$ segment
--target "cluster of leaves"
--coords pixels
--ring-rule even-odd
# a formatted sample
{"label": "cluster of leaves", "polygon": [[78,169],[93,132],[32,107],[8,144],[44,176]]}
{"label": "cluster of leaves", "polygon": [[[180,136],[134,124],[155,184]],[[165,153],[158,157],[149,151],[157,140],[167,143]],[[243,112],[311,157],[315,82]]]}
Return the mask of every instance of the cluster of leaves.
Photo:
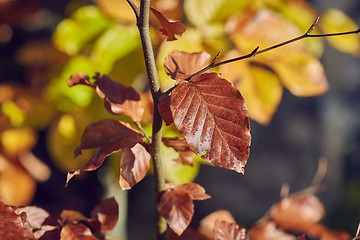
{"label": "cluster of leaves", "polygon": [[65,240],[82,239],[92,240],[101,239],[115,227],[118,219],[118,206],[114,198],[112,198],[103,200],[100,204],[95,207],[91,213],[91,219],[84,216],[79,212],[72,210],[63,210],[58,220],[54,221],[48,212],[41,208],[33,206],[21,207],[12,207],[0,201],[0,239],[26,239],[33,240],[37,239],[46,240],[52,240],[61,239]]}

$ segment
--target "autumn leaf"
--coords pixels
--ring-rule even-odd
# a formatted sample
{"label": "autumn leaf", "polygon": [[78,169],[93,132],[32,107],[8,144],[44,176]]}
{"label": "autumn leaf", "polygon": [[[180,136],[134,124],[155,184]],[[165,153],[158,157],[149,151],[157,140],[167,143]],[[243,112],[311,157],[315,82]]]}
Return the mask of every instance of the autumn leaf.
{"label": "autumn leaf", "polygon": [[34,206],[27,206],[25,207],[17,208],[15,211],[18,215],[22,213],[20,212],[25,212],[28,218],[28,221],[33,229],[40,229],[45,220],[51,215],[48,212],[41,208]]}
{"label": "autumn leaf", "polygon": [[103,164],[105,157],[116,151],[126,148],[132,148],[136,143],[141,142],[142,136],[133,130],[121,123],[117,121],[110,119],[107,119],[88,125],[83,134],[81,139],[81,143],[75,150],[75,157],[81,154],[81,151],[84,149],[99,148],[96,152],[84,166],[77,169],[69,172],[67,177],[66,184],[68,184],[69,180],[74,176],[79,174],[84,171],[91,171],[95,170]]}
{"label": "autumn leaf", "polygon": [[93,235],[90,229],[90,228],[83,224],[68,224],[64,226],[63,227],[60,234],[61,239],[66,240],[71,240],[75,239],[80,240],[98,240],[98,238]]}
{"label": "autumn leaf", "polygon": [[161,216],[165,218],[170,227],[177,235],[181,235],[183,233],[190,223],[194,212],[194,207],[193,200],[204,200],[209,198],[210,196],[206,194],[204,188],[197,184],[193,183],[188,183],[190,184],[171,185],[170,188],[163,193],[157,207],[158,211]]}
{"label": "autumn leaf", "polygon": [[221,220],[217,220],[215,224],[213,232],[213,239],[216,240],[250,240],[249,236],[247,235],[246,230],[235,223],[225,221]]}
{"label": "autumn leaf", "polygon": [[162,13],[153,8],[150,8],[152,12],[156,17],[160,23],[162,27],[160,30],[163,35],[167,36],[167,41],[171,41],[176,40],[175,34],[180,36],[184,33],[186,29],[185,27],[180,21],[176,20],[171,20],[164,17]]}
{"label": "autumn leaf", "polygon": [[197,75],[189,81],[180,81],[172,92],[170,106],[174,121],[176,127],[184,136],[192,151],[199,154],[203,154],[203,158],[208,160],[216,166],[232,170],[243,173],[243,169],[247,161],[249,154],[249,148],[251,139],[249,121],[247,109],[243,98],[238,90],[230,83],[215,73],[206,73],[201,75]]}
{"label": "autumn leaf", "polygon": [[275,223],[271,221],[266,221],[268,222],[261,222],[254,226],[250,229],[249,234],[251,240],[272,240],[276,239],[277,240],[296,240],[296,237],[286,233],[280,229],[277,228]]}
{"label": "autumn leaf", "polygon": [[218,210],[208,215],[200,221],[199,232],[203,235],[210,239],[212,239],[213,238],[215,225],[217,221],[225,221],[228,223],[235,223],[235,219],[234,218],[230,212],[226,210]]}
{"label": "autumn leaf", "polygon": [[175,51],[166,56],[164,63],[166,73],[173,79],[176,80],[185,79],[203,68],[209,65],[211,60],[211,55],[205,52],[188,53],[181,51]]}
{"label": "autumn leaf", "polygon": [[74,73],[76,74],[71,75],[67,82],[68,86],[71,87],[80,84],[86,85],[91,87],[95,87],[96,86],[92,83],[91,83],[89,79],[90,79],[88,75],[84,73],[80,72],[78,73]]}
{"label": "autumn leaf", "polygon": [[168,147],[171,147],[179,153],[179,156],[175,161],[180,164],[191,165],[193,164],[193,162],[195,155],[193,151],[191,151],[191,150],[185,139],[180,139],[176,137],[172,138],[164,138],[162,139],[163,143]]}
{"label": "autumn leaf", "polygon": [[143,179],[146,175],[150,166],[150,155],[147,151],[141,144],[137,143],[134,147],[130,148],[125,148],[123,152],[121,157],[120,168],[120,178],[119,182],[122,189],[125,190],[131,189],[134,185]]}
{"label": "autumn leaf", "polygon": [[101,234],[106,234],[110,232],[116,225],[117,224],[119,211],[117,202],[115,201],[114,197],[106,199],[105,199],[99,204],[95,207],[91,213],[93,219],[96,219],[100,224],[100,229],[97,229],[97,231],[103,233]]}
{"label": "autumn leaf", "polygon": [[173,123],[173,119],[170,108],[170,97],[168,94],[164,94],[159,98],[158,107],[159,112],[167,126]]}

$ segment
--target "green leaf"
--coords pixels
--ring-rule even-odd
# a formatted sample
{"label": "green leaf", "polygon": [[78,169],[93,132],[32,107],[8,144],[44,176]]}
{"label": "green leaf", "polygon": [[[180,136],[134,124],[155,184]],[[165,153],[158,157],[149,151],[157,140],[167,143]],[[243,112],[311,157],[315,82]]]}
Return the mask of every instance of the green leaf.
{"label": "green leaf", "polygon": [[70,55],[74,55],[78,53],[84,46],[87,43],[112,23],[97,7],[93,6],[84,6],[75,11],[71,16],[71,17],[64,20],[58,25],[53,36],[53,41],[56,47],[62,51]]}
{"label": "green leaf", "polygon": [[128,54],[135,49],[140,46],[140,43],[138,31],[135,25],[126,26],[122,25],[117,25],[106,30],[98,39],[95,44],[92,52],[91,59],[93,63],[96,67],[96,71],[107,74],[111,71],[116,61],[120,59]]}
{"label": "green leaf", "polygon": [[[324,33],[335,33],[340,32],[351,31],[359,29],[356,23],[344,13],[342,11],[335,9],[330,9],[325,12],[322,15],[319,22],[319,26]],[[352,35],[340,36],[327,38],[328,42],[335,48],[340,51],[347,53],[350,53],[356,55],[360,55],[360,40],[359,35],[354,34]]]}

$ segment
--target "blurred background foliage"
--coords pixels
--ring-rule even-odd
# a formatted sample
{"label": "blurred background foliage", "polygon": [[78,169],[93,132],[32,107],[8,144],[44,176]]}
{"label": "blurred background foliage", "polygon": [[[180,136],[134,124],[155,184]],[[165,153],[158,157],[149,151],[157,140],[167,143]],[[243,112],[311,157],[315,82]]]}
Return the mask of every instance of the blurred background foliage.
{"label": "blurred background foliage", "polygon": [[[0,199],[12,205],[37,204],[55,214],[67,207],[89,212],[106,191],[117,191],[118,156],[111,157],[108,167],[98,173],[83,174],[65,190],[65,173],[85,163],[91,154],[87,151],[79,158],[73,160],[73,150],[79,143],[82,132],[87,125],[104,118],[129,119],[108,114],[92,89],[80,86],[69,88],[65,82],[74,73],[83,72],[92,76],[97,72],[108,75],[112,78],[141,92],[143,104],[147,108],[143,120],[144,129],[151,131],[151,106],[139,37],[133,13],[125,0],[84,0],[62,1],[28,0],[29,1],[2,0],[0,6]],[[177,183],[199,181],[214,198],[201,206],[198,219],[217,208],[226,208],[232,210],[240,223],[250,224],[275,201],[280,184],[287,181],[296,189],[306,187],[315,171],[318,158],[323,155],[329,158],[328,195],[323,196],[330,209],[328,223],[352,232],[360,215],[359,177],[360,125],[353,120],[360,115],[352,112],[359,110],[360,99],[356,97],[349,105],[351,113],[333,109],[334,104],[341,109],[343,105],[337,104],[339,94],[348,94],[345,90],[360,90],[359,71],[335,62],[335,76],[352,79],[339,85],[329,73],[330,84],[320,61],[325,51],[324,63],[328,58],[324,46],[328,43],[343,54],[342,58],[351,59],[352,64],[359,65],[360,43],[359,36],[354,35],[325,39],[314,38],[295,43],[251,59],[222,66],[218,71],[241,91],[246,101],[253,124],[253,147],[245,177],[206,166],[200,167],[201,160],[197,156],[192,167],[174,163],[178,155],[173,149],[162,146],[166,180]],[[163,63],[165,56],[175,50],[208,52],[214,56],[219,52],[221,60],[249,53],[258,46],[262,49],[300,35],[306,32],[318,15],[322,18],[313,33],[346,31],[358,29],[360,3],[351,0],[347,5],[329,7],[315,1],[293,0],[244,0],[153,0],[152,6],[169,18],[181,20],[188,29],[177,41],[167,42],[158,30],[159,26],[155,18],[151,18],[151,30],[162,87],[165,91],[175,83],[165,74]],[[151,214],[152,180],[146,179],[130,194],[129,222],[135,221],[137,214]],[[129,235],[141,240],[141,229],[153,230],[146,225],[150,218],[130,228]],[[309,97],[321,95],[328,91],[329,85],[332,90],[324,97],[301,100],[292,96]],[[177,132],[170,126],[164,130],[164,136],[177,136]],[[131,205],[147,204],[143,210],[132,210]],[[336,75],[338,65],[348,76]],[[342,11],[334,7],[344,7]]]}

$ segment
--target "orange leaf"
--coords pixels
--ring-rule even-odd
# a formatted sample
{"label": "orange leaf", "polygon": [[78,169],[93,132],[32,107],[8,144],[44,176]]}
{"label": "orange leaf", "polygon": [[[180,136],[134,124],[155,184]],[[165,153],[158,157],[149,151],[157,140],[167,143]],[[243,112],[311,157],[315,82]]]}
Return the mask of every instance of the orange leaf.
{"label": "orange leaf", "polygon": [[250,239],[248,235],[246,234],[246,230],[235,223],[233,223],[221,220],[217,220],[215,224],[213,232],[213,239],[216,240],[248,240]]}
{"label": "orange leaf", "polygon": [[216,166],[221,167],[243,173],[243,169],[247,161],[249,154],[249,148],[251,139],[249,121],[247,109],[244,100],[239,91],[235,88],[227,80],[220,78],[218,74],[214,73],[207,73],[193,77],[190,81],[180,81],[172,92],[170,106],[175,125],[179,131],[183,134],[191,149],[194,153],[204,154],[203,158],[207,159]]}
{"label": "orange leaf", "polygon": [[293,235],[288,234],[277,228],[274,222],[263,222],[254,226],[250,229],[249,234],[251,240],[275,240],[273,239],[280,240],[296,240],[296,237],[292,236]]}
{"label": "orange leaf", "polygon": [[213,234],[215,225],[215,223],[219,220],[225,221],[229,223],[235,223],[235,219],[234,218],[230,212],[226,210],[218,210],[208,215],[200,221],[199,232],[208,238],[211,239],[213,238]]}
{"label": "orange leaf", "polygon": [[162,140],[164,144],[168,147],[172,147],[173,148],[178,152],[179,152],[179,157],[175,161],[180,164],[189,165],[193,166],[193,162],[195,155],[191,150],[185,139],[180,139],[176,137],[172,138],[163,138]]}
{"label": "orange leaf", "polygon": [[183,190],[179,189],[169,189],[162,194],[160,201],[157,208],[160,215],[165,218],[170,227],[177,235],[181,235],[183,233],[190,223],[194,212],[194,205],[190,194]]}
{"label": "orange leaf", "polygon": [[210,54],[205,52],[189,53],[181,51],[175,51],[166,56],[164,63],[166,73],[173,79],[177,80],[184,79],[195,73],[210,64],[211,58]]}
{"label": "orange leaf", "polygon": [[134,147],[130,148],[125,148],[123,152],[121,157],[120,168],[120,182],[119,180],[120,185],[123,190],[131,189],[134,185],[142,180],[146,175],[150,166],[150,155],[142,145],[138,143]]}
{"label": "orange leaf", "polygon": [[90,159],[86,165],[68,173],[66,184],[68,184],[69,180],[74,176],[79,174],[84,171],[91,171],[95,170],[103,164],[105,157],[116,151],[126,148],[132,148],[136,143],[141,142],[142,136],[136,132],[119,122],[111,119],[106,119],[89,125],[85,130],[82,136],[81,140],[81,144],[75,150],[75,157],[81,154],[82,149],[100,148],[96,152]]}
{"label": "orange leaf", "polygon": [[72,240],[76,239],[77,240],[98,240],[98,238],[93,235],[90,229],[86,225],[82,224],[68,224],[64,226],[63,227],[61,231],[60,236],[62,240]]}
{"label": "orange leaf", "polygon": [[185,27],[180,21],[176,20],[171,20],[164,17],[162,13],[153,8],[150,8],[152,12],[156,17],[160,23],[162,27],[160,30],[163,35],[167,36],[167,41],[171,41],[176,40],[175,35],[175,34],[181,36],[183,32],[184,33],[186,29]]}

